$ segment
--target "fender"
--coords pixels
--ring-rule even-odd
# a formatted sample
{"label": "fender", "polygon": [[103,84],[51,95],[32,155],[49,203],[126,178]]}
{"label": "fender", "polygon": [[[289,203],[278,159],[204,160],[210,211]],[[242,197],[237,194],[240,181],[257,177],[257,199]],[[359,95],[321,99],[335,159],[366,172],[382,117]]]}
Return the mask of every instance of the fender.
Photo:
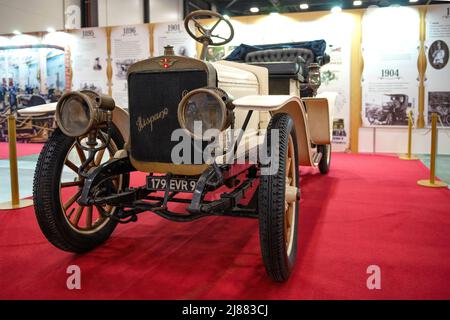
{"label": "fender", "polygon": [[294,121],[298,146],[298,157],[300,165],[317,167],[318,163],[315,159],[316,150],[311,147],[311,143],[320,144],[329,144],[331,140],[330,115],[328,101],[326,98],[315,98],[307,99],[308,110],[311,112],[311,116],[306,112],[305,103],[298,96],[284,95],[260,95],[256,96],[248,96],[237,99],[233,102],[236,108],[246,110],[268,111],[273,115],[279,113],[286,113],[290,115]]}
{"label": "fender", "polygon": [[[308,122],[312,141],[316,144],[330,144],[332,140],[333,116],[333,112],[337,95],[335,92],[324,92],[313,98],[302,98],[308,117]],[[326,126],[328,122],[328,131]]]}
{"label": "fender", "polygon": [[125,142],[125,149],[127,149],[130,136],[130,120],[128,111],[121,107],[116,105],[116,106],[113,111],[113,122],[121,134]]}

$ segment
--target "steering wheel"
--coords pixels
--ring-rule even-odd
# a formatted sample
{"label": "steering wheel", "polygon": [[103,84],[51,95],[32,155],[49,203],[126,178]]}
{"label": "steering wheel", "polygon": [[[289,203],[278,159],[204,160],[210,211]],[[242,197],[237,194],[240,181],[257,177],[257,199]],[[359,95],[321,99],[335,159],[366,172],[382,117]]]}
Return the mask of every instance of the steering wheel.
{"label": "steering wheel", "polygon": [[[209,45],[218,46],[224,45],[228,43],[233,39],[234,35],[234,30],[232,25],[225,17],[218,13],[212,11],[206,10],[199,10],[193,12],[186,16],[184,23],[185,28],[189,35],[195,40],[205,45],[205,46]],[[230,30],[230,35],[226,38],[219,35],[213,34],[213,33],[216,28],[223,20]],[[205,18],[206,17],[212,17],[218,19],[210,29],[200,23],[197,19]],[[195,31],[193,32],[188,24],[193,20],[196,29],[201,35],[197,36]],[[214,39],[219,39],[216,41],[212,40]]]}

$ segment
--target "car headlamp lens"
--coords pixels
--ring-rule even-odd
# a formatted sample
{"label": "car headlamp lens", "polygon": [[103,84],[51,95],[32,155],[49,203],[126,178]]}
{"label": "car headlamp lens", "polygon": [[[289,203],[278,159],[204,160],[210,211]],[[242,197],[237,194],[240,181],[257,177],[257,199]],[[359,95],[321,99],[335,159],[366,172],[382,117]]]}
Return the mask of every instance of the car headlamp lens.
{"label": "car headlamp lens", "polygon": [[60,117],[58,122],[61,128],[70,136],[79,136],[84,134],[89,129],[90,125],[90,121],[92,117],[89,107],[80,97],[76,96],[72,96],[65,100],[61,105],[58,112]]}
{"label": "car headlamp lens", "polygon": [[201,122],[203,133],[207,130],[212,129],[219,129],[222,122],[223,116],[223,111],[215,97],[207,93],[202,92],[192,96],[188,99],[184,114],[186,129],[191,132],[194,132],[194,122]]}
{"label": "car headlamp lens", "polygon": [[76,91],[64,94],[57,103],[55,116],[58,126],[64,134],[73,137],[79,137],[86,134],[97,126],[108,121],[108,112],[111,112],[115,106],[114,100],[110,97],[104,95],[100,95],[92,91],[85,90],[78,92]]}
{"label": "car headlamp lens", "polygon": [[230,124],[229,118],[230,116],[229,112],[226,107],[225,99],[216,92],[210,89],[197,89],[187,94],[179,104],[178,115],[180,126],[188,131],[193,137],[205,140],[210,139],[212,136],[207,134],[207,130],[214,129],[221,131],[225,130]]}

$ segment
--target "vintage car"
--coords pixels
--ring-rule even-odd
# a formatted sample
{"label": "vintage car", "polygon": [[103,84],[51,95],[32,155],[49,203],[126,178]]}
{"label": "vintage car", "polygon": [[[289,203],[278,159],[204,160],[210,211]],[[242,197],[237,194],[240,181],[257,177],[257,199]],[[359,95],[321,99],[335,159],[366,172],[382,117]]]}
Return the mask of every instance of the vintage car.
{"label": "vintage car", "polygon": [[[326,97],[300,97],[301,92],[315,94],[320,84],[319,65],[327,62],[326,56],[318,57],[311,50],[298,48],[253,51],[249,58],[242,61],[221,61],[210,63],[205,61],[208,46],[228,43],[234,35],[232,24],[219,14],[209,11],[196,11],[186,17],[185,26],[189,34],[203,45],[201,59],[175,56],[171,47],[166,47],[165,55],[135,63],[128,69],[129,107],[128,111],[116,105],[111,97],[90,91],[73,92],[64,94],[56,106],[57,128],[43,148],[38,161],[34,181],[34,199],[36,216],[43,233],[52,244],[63,250],[80,253],[93,249],[108,239],[117,224],[136,221],[138,214],[149,211],[173,221],[185,222],[208,216],[227,216],[259,219],[259,231],[262,256],[268,275],[275,281],[286,281],[293,268],[297,252],[297,230],[299,222],[300,190],[299,165],[317,167],[323,175],[329,171],[331,154],[331,104]],[[145,185],[129,187],[130,173],[134,171],[142,172],[147,176]],[[214,34],[217,24],[224,24],[228,30],[228,36]],[[204,17],[215,19],[212,27],[206,26]],[[264,54],[266,63],[257,59]]]}
{"label": "vintage car", "polygon": [[448,103],[443,103],[437,106],[434,106],[434,108],[430,107],[431,110],[429,112],[428,119],[432,119],[432,114],[433,112],[437,113],[440,119],[441,124],[444,126],[450,126],[450,102],[446,102]]}
{"label": "vintage car", "polygon": [[377,107],[368,108],[366,111],[366,118],[368,119],[369,123],[374,125],[378,124],[383,125],[408,125],[408,110],[412,107],[412,103],[408,101],[409,97],[404,94],[385,94],[385,98],[383,100],[381,108]]}

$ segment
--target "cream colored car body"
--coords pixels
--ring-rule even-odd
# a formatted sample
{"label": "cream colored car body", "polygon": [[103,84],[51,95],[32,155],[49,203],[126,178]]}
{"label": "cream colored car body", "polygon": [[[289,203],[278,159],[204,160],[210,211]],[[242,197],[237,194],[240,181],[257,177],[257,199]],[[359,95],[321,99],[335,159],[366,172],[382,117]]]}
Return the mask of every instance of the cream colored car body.
{"label": "cream colored car body", "polygon": [[314,98],[300,98],[297,86],[291,86],[290,95],[269,95],[269,83],[268,72],[266,68],[228,61],[221,61],[213,63],[218,75],[218,87],[224,90],[235,98],[234,102],[236,121],[236,128],[240,128],[249,110],[255,110],[246,132],[246,136],[251,139],[256,132],[259,137],[263,135],[272,114],[287,113],[294,119],[298,146],[298,157],[300,165],[311,166],[317,166],[320,160],[315,149],[310,145],[315,144],[319,145],[331,143],[332,136],[332,108],[335,102],[336,93],[326,93]]}
{"label": "cream colored car body", "polygon": [[[272,115],[278,113],[287,113],[294,119],[298,146],[298,157],[300,165],[311,166],[317,166],[319,160],[315,149],[310,144],[331,144],[332,120],[332,107],[334,106],[335,94],[331,93],[322,95],[315,98],[299,98],[299,92],[291,92],[291,95],[268,95],[269,89],[268,71],[266,68],[228,61],[219,61],[212,63],[217,73],[218,81],[218,86],[234,98],[236,123],[234,128],[241,128],[248,110],[254,110],[251,120],[246,130],[243,141],[253,139],[260,143]],[[127,143],[130,137],[129,120],[129,115],[127,110],[118,105],[113,112],[113,122],[119,130]],[[21,110],[22,114],[36,114],[42,111],[48,112],[56,109],[56,103],[52,103]],[[247,150],[240,146],[237,157]],[[121,152],[121,157],[125,154]]]}

